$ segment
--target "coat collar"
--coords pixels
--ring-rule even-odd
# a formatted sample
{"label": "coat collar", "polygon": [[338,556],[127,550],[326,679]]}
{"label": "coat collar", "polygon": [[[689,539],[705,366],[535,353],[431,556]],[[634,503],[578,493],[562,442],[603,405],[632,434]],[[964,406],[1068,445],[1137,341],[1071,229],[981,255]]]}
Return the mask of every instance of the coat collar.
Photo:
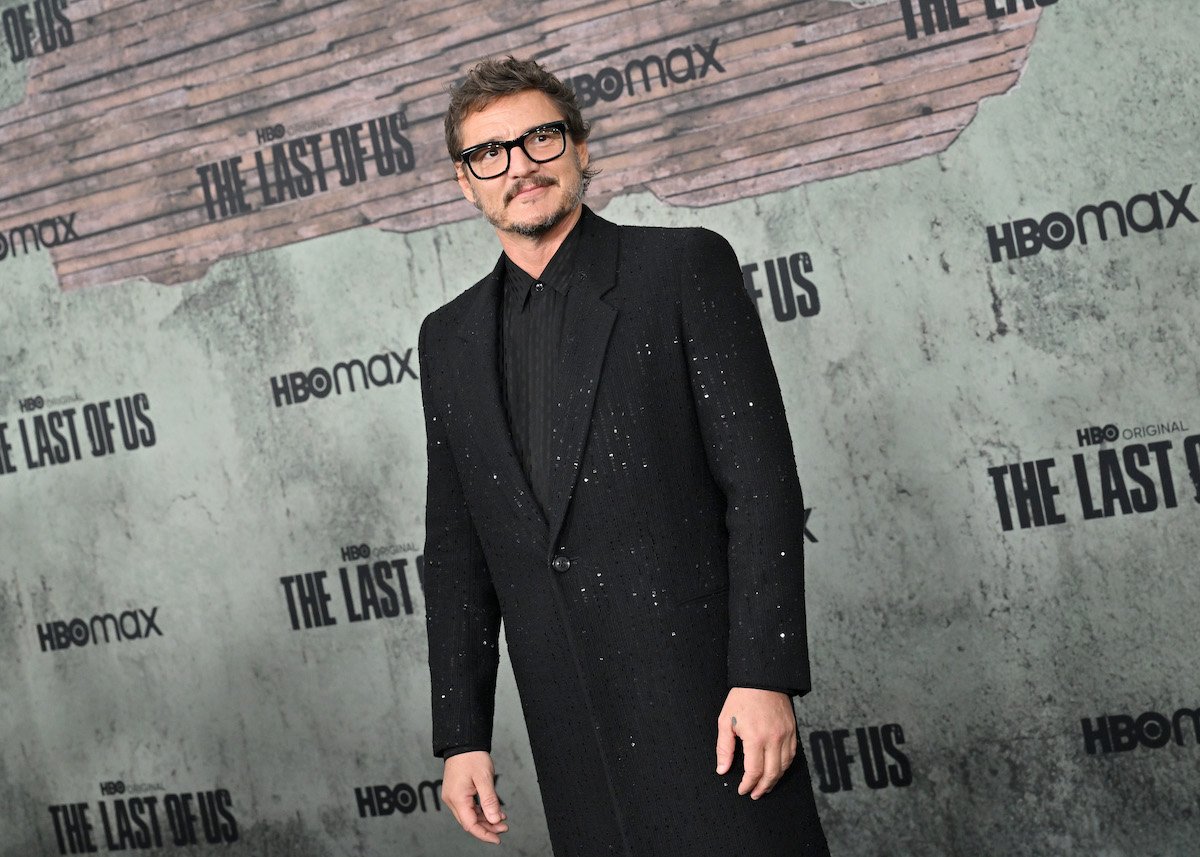
{"label": "coat collar", "polygon": [[602,299],[615,285],[619,250],[619,228],[584,206],[578,246],[576,275],[569,291],[561,346],[563,353],[553,397],[559,408],[552,446],[551,495],[544,510],[540,507],[520,466],[501,394],[497,349],[504,257],[500,257],[492,272],[474,287],[477,292],[457,330],[466,345],[455,354],[456,388],[460,413],[475,415],[468,422],[471,440],[492,470],[498,487],[516,507],[520,522],[546,541],[547,561],[553,556],[577,478],[604,358],[619,307]]}

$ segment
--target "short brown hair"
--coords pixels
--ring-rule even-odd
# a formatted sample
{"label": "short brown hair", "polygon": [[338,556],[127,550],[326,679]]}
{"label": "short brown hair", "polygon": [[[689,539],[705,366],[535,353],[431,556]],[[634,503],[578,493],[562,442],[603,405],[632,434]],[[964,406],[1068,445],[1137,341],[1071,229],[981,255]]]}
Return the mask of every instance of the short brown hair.
{"label": "short brown hair", "polygon": [[572,139],[577,142],[586,140],[591,127],[583,119],[572,89],[533,60],[518,60],[510,55],[504,59],[487,59],[476,64],[459,84],[451,88],[451,97],[444,121],[447,149],[452,160],[456,161],[462,148],[461,123],[468,114],[485,108],[500,97],[530,90],[542,92],[561,110]]}

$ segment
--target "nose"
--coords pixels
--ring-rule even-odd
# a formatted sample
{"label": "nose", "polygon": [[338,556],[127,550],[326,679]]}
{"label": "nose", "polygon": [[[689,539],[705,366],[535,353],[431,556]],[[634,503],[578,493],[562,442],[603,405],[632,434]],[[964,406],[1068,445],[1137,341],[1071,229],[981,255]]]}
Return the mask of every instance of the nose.
{"label": "nose", "polygon": [[510,177],[518,178],[529,174],[536,171],[541,166],[536,162],[532,161],[520,146],[513,146],[509,153],[509,166],[508,173]]}

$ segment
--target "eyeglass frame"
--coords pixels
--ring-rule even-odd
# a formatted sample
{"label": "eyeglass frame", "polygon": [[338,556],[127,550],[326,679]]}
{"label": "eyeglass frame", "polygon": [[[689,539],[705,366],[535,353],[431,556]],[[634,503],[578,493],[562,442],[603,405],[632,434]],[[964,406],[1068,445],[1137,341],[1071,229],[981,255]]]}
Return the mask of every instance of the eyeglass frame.
{"label": "eyeglass frame", "polygon": [[[530,161],[536,163],[547,163],[565,155],[570,130],[566,120],[556,120],[535,126],[512,140],[504,141],[488,141],[464,149],[458,154],[458,159],[477,180],[485,181],[501,177],[511,168],[511,149],[518,146]],[[550,158],[540,160],[531,156],[525,147],[525,141],[529,136],[547,129],[558,129],[563,137],[563,150]],[[488,147],[504,147],[507,161],[505,169],[495,175],[484,178],[478,175],[469,160],[471,154]]]}

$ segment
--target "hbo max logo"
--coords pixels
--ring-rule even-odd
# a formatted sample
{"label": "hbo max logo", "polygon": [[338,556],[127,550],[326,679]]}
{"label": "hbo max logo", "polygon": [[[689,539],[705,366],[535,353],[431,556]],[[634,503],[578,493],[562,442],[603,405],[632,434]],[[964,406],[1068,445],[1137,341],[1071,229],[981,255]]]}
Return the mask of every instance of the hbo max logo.
{"label": "hbo max logo", "polygon": [[[1082,245],[1089,245],[1089,227],[1093,236],[1104,242],[1118,234],[1124,238],[1131,230],[1142,234],[1173,228],[1182,217],[1185,222],[1196,223],[1200,221],[1186,203],[1193,185],[1187,184],[1175,195],[1165,190],[1135,194],[1123,204],[1113,199],[1080,207],[1073,216],[1054,210],[1040,219],[1026,218],[986,227],[992,263],[1037,255],[1043,248],[1056,251],[1064,249],[1077,240]],[[1164,203],[1170,210],[1164,212]]]}
{"label": "hbo max logo", "polygon": [[[430,810],[425,798],[428,793],[434,811],[441,811],[439,792],[443,781],[439,779],[421,781],[415,788],[411,784],[402,782],[394,785],[380,785],[356,787],[354,793],[360,818],[388,816],[398,813],[407,815],[417,811],[426,812]],[[494,785],[500,776],[493,774]],[[504,801],[500,799],[500,804],[504,806]]]}
{"label": "hbo max logo", "polygon": [[1103,716],[1095,720],[1084,718],[1081,722],[1086,753],[1092,755],[1131,751],[1140,746],[1152,749],[1162,748],[1172,741],[1183,746],[1186,733],[1193,735],[1196,742],[1200,744],[1200,709],[1180,708],[1169,717],[1158,712],[1148,711],[1136,717],[1129,715],[1113,715]]}
{"label": "hbo max logo", "polygon": [[418,806],[422,812],[428,811],[426,801],[427,791],[435,811],[440,811],[441,807],[438,795],[442,779],[422,781],[416,788],[407,783],[400,783],[393,786],[381,785],[355,788],[355,796],[359,814],[361,818],[392,815],[397,812],[407,815],[417,810]]}
{"label": "hbo max logo", "polygon": [[37,630],[42,652],[66,650],[72,646],[85,647],[89,645],[148,638],[153,635],[163,636],[157,624],[157,605],[148,612],[140,609],[124,611],[117,615],[111,613],[94,615],[88,620],[77,618],[67,621],[55,621],[39,624]]}

